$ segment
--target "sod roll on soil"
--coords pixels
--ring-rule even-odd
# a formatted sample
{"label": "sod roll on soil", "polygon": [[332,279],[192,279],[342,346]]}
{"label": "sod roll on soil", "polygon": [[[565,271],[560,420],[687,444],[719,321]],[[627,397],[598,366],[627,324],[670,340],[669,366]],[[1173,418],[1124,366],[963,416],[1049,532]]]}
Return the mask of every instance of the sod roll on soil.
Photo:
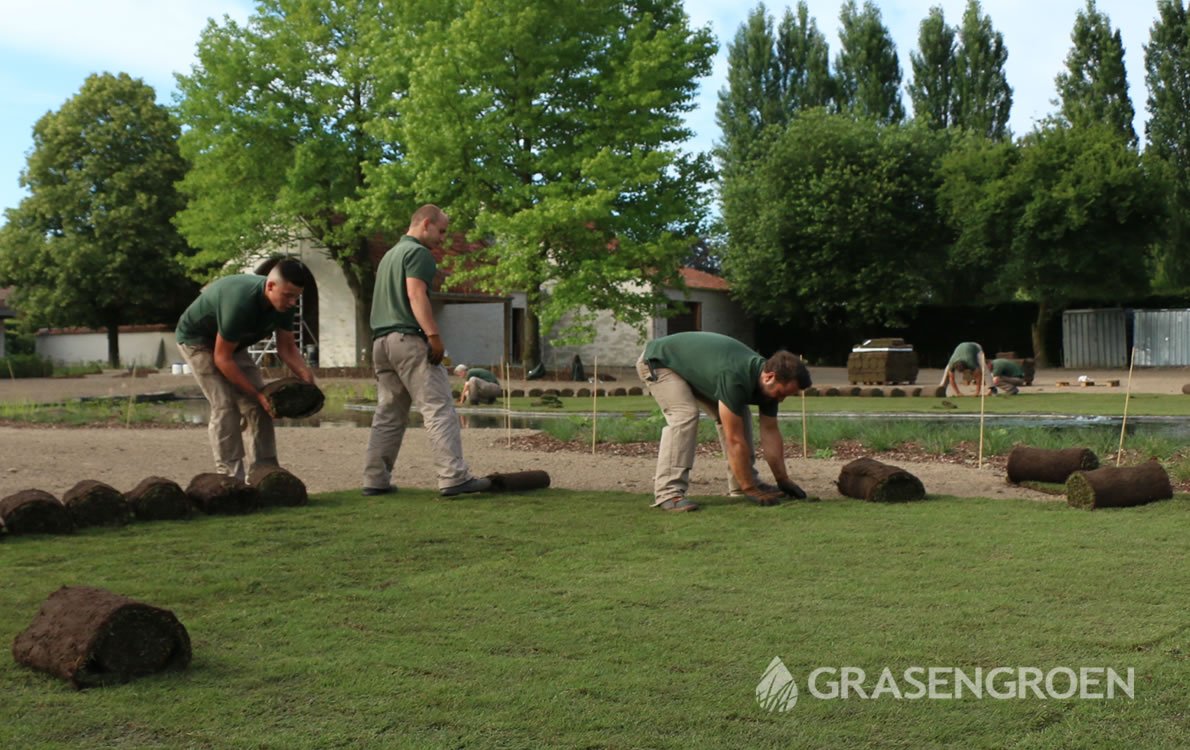
{"label": "sod roll on soil", "polygon": [[304,418],[316,414],[323,406],[325,398],[323,392],[315,385],[305,383],[294,377],[285,377],[267,384],[262,390],[269,400],[277,417],[292,418]]}
{"label": "sod roll on soil", "polygon": [[308,502],[308,495],[306,486],[301,480],[284,468],[272,466],[261,466],[254,470],[248,480],[248,484],[259,492],[259,504],[263,507],[286,506],[305,506]]}
{"label": "sod roll on soil", "polygon": [[1100,462],[1094,452],[1086,448],[1046,449],[1023,446],[1016,446],[1009,454],[1006,470],[1008,481],[1015,484],[1025,481],[1034,481],[1054,483],[1064,483],[1073,472],[1083,470],[1092,470],[1098,468]]}
{"label": "sod roll on soil", "polygon": [[0,500],[0,517],[9,534],[68,533],[74,531],[74,522],[67,508],[50,493],[37,489],[26,489],[8,496]]}
{"label": "sod roll on soil", "polygon": [[62,501],[69,511],[77,527],[108,525],[124,525],[131,520],[132,513],[124,495],[113,487],[97,480],[81,480],[64,494]]}
{"label": "sod roll on soil", "polygon": [[87,587],[63,587],[49,596],[28,628],[16,637],[11,648],[15,660],[22,665],[66,679],[77,688],[124,682],[136,677],[173,669],[184,669],[191,660],[191,646],[187,631],[171,612],[102,589]]}
{"label": "sod roll on soil", "polygon": [[251,512],[259,506],[259,492],[245,482],[234,477],[215,473],[201,473],[192,479],[186,490],[186,494],[197,508],[208,514],[241,514]]}
{"label": "sod roll on soil", "polygon": [[866,457],[853,460],[842,468],[837,484],[840,492],[846,496],[874,502],[903,502],[923,499],[925,495],[924,485],[916,476],[902,469]]}
{"label": "sod roll on soil", "polygon": [[1093,470],[1076,472],[1070,476],[1066,483],[1067,502],[1070,506],[1088,509],[1137,506],[1158,500],[1171,498],[1173,494],[1171,483],[1166,470],[1156,461],[1150,461],[1143,464],[1127,467],[1106,467]]}
{"label": "sod roll on soil", "polygon": [[486,477],[492,482],[492,490],[500,492],[515,492],[549,488],[551,480],[547,472],[539,470],[491,474]]}
{"label": "sod roll on soil", "polygon": [[190,499],[179,485],[171,480],[157,476],[150,476],[141,481],[136,487],[124,495],[135,517],[141,520],[170,520],[187,518],[193,513],[193,507]]}

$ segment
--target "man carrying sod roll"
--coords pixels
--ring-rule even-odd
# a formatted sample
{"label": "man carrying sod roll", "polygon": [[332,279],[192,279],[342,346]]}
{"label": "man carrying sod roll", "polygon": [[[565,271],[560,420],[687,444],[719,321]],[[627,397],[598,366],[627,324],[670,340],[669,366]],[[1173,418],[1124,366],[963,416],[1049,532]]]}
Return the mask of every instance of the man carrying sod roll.
{"label": "man carrying sod roll", "polygon": [[[698,510],[698,506],[686,497],[697,444],[700,408],[713,417],[729,467],[728,492],[764,506],[778,505],[783,497],[806,498],[804,491],[787,476],[783,445],[777,422],[778,404],[788,396],[797,395],[812,384],[810,375],[800,357],[783,350],[766,359],[736,339],[710,332],[684,332],[649,341],[636,365],[639,376],[661,408],[667,422],[661,437],[655,478],[653,507],[674,512]],[[756,470],[750,405],[758,405],[761,445],[777,486],[762,483]]]}

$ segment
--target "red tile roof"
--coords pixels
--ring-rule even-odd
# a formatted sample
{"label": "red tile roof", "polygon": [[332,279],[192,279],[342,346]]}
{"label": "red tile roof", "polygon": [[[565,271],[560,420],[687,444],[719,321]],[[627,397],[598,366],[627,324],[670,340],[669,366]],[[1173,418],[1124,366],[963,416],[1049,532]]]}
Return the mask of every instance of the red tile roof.
{"label": "red tile roof", "polygon": [[697,269],[689,267],[683,267],[680,271],[684,279],[687,286],[692,289],[699,289],[719,291],[728,291],[731,287],[725,279]]}

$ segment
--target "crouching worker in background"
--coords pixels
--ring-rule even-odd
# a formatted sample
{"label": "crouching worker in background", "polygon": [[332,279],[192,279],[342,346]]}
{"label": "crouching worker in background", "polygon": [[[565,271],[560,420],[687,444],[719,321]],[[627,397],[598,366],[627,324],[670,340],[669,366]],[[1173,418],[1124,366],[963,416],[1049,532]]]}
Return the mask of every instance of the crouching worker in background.
{"label": "crouching worker in background", "polygon": [[455,374],[464,380],[464,384],[458,401],[460,405],[466,402],[472,404],[492,404],[502,395],[502,388],[496,376],[491,372],[483,368],[469,368],[464,364],[458,364],[454,370]]}
{"label": "crouching worker in background", "polygon": [[[277,355],[300,380],[313,385],[314,376],[297,347],[293,330],[296,306],[311,278],[308,269],[296,259],[281,259],[264,276],[243,274],[220,278],[208,286],[180,317],[175,331],[179,350],[191,369],[210,406],[208,434],[218,473],[243,479],[259,465],[278,465],[272,406],[261,391],[264,386],[261,371],[247,350],[249,346],[276,332]],[[241,435],[241,421],[248,440]]]}
{"label": "crouching worker in background", "polygon": [[975,342],[963,342],[957,346],[949,359],[939,386],[946,386],[947,390],[943,395],[947,395],[951,390],[955,396],[964,396],[959,387],[957,377],[958,373],[971,372],[974,380],[975,391],[973,395],[979,396],[984,386],[985,379],[984,374],[987,370],[986,357],[981,345]]}
{"label": "crouching worker in background", "polygon": [[[766,359],[736,339],[710,332],[684,332],[649,341],[636,365],[639,376],[664,413],[667,426],[662,430],[655,478],[653,507],[676,512],[697,510],[699,506],[687,498],[691,473],[697,445],[700,408],[713,417],[728,464],[728,492],[734,496],[743,496],[760,505],[777,505],[782,497],[805,498],[805,492],[787,477],[783,444],[777,421],[778,405],[786,397],[796,395],[811,385],[811,377],[800,357],[783,350]],[[778,487],[762,483],[756,470],[750,405],[759,406],[761,446]]]}

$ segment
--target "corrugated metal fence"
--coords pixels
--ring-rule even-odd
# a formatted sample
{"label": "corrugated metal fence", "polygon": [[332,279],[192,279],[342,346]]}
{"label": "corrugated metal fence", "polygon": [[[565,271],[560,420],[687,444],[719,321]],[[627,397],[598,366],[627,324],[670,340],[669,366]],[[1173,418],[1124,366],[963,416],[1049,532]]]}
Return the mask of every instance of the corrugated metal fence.
{"label": "corrugated metal fence", "polygon": [[1133,316],[1134,345],[1136,348],[1136,366],[1181,366],[1190,365],[1190,310],[1182,309],[1165,309],[1161,310],[1135,310]]}
{"label": "corrugated metal fence", "polygon": [[1063,366],[1067,368],[1119,368],[1128,366],[1127,347],[1127,314],[1123,308],[1108,309],[1067,310],[1063,314]]}

